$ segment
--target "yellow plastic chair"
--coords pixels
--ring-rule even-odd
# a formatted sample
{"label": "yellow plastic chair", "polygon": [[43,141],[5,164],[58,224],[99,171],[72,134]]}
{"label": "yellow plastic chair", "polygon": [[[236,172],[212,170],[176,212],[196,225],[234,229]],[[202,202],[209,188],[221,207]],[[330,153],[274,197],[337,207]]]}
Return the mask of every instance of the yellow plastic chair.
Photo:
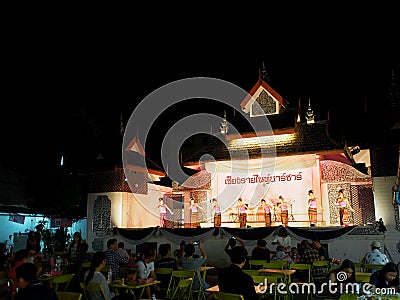
{"label": "yellow plastic chair", "polygon": [[269,262],[264,262],[263,267],[265,269],[282,269],[286,266],[288,266],[288,260],[272,260],[268,263]]}
{"label": "yellow plastic chair", "polygon": [[239,294],[226,293],[222,292],[217,292],[213,294],[214,298],[214,299],[221,300],[244,300],[243,296]]}
{"label": "yellow plastic chair", "polygon": [[168,288],[169,283],[171,279],[172,273],[174,271],[173,268],[165,268],[161,267],[163,268],[155,268],[155,272],[157,279],[161,281],[161,284],[159,284],[160,290],[162,294],[162,295],[166,295]]}
{"label": "yellow plastic chair", "polygon": [[377,270],[381,270],[382,269],[384,265],[378,264],[364,264],[364,268],[363,268],[364,270],[362,271],[367,272],[373,272]]}
{"label": "yellow plastic chair", "polygon": [[252,259],[250,260],[249,261],[249,265],[250,269],[255,270],[257,270],[263,268],[264,263],[266,263],[266,260],[258,260]]}
{"label": "yellow plastic chair", "polygon": [[[299,263],[292,263],[294,264],[290,264],[290,269],[295,270],[296,270],[296,275],[298,272],[305,273],[306,277],[305,275],[306,282],[300,282],[296,281],[296,284],[301,287],[301,292],[303,289],[302,284],[307,284],[311,283],[311,268],[312,268],[311,264]],[[307,295],[306,297],[308,300],[311,295],[310,291],[305,294]]]}
{"label": "yellow plastic chair", "polygon": [[345,294],[341,294],[339,297],[339,300],[356,300],[357,298],[357,294],[349,294],[343,293]]}
{"label": "yellow plastic chair", "polygon": [[76,274],[64,274],[66,275],[57,276],[52,278],[50,282],[50,284],[56,292],[58,291],[60,287],[64,287],[59,291],[63,291],[65,292],[67,291],[71,281],[75,275]]}
{"label": "yellow plastic chair", "polygon": [[320,275],[313,275],[312,278],[313,281],[318,283],[327,282],[327,275],[330,269],[330,261],[328,260],[324,260],[320,261],[313,261],[312,263],[312,267],[311,273],[313,273],[312,270],[315,268],[322,268],[322,274]]}
{"label": "yellow plastic chair", "polygon": [[356,282],[359,283],[369,283],[370,281],[370,277],[372,273],[366,273],[356,272],[355,277]]}
{"label": "yellow plastic chair", "polygon": [[81,300],[83,295],[82,293],[73,292],[69,292],[59,291],[57,292],[56,292],[58,299],[59,300]]}
{"label": "yellow plastic chair", "polygon": [[173,292],[172,296],[171,296],[170,300],[189,300],[190,298],[190,292],[193,281],[192,277],[187,279],[183,279],[179,281],[177,286]]}
{"label": "yellow plastic chair", "polygon": [[243,269],[242,271],[247,274],[251,276],[256,276],[260,275],[259,271],[257,270],[253,270]]}
{"label": "yellow plastic chair", "polygon": [[[258,294],[260,299],[266,299],[270,297],[268,296],[273,296],[273,299],[276,300],[277,296],[277,286],[280,282],[278,278],[279,277],[267,275],[255,275],[257,276],[252,276],[254,284],[262,286],[266,291],[262,293]],[[272,287],[271,283],[275,284]],[[280,295],[281,298],[285,295]]]}
{"label": "yellow plastic chair", "polygon": [[106,300],[106,295],[102,285],[101,284],[89,283],[87,286],[84,282],[80,282],[80,286],[86,299],[90,299],[93,298],[89,295],[94,294],[96,295],[96,300],[98,297],[102,297],[103,300]]}
{"label": "yellow plastic chair", "polygon": [[177,270],[179,271],[174,271],[172,272],[170,282],[169,282],[165,298],[169,298],[172,297],[173,294],[178,285],[179,282],[184,279],[190,279],[188,278],[194,279],[196,275],[196,271],[192,270]]}

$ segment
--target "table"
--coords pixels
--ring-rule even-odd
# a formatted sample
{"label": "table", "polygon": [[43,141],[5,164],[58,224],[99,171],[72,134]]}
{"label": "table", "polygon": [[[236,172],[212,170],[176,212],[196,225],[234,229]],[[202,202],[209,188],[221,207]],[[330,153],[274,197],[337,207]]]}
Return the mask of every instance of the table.
{"label": "table", "polygon": [[[115,294],[118,294],[118,289],[119,290],[125,290],[125,292],[129,292],[133,295],[134,299],[141,300],[146,287],[158,284],[162,281],[151,281],[153,282],[141,284],[137,283],[128,285],[119,283],[112,283],[108,284],[109,288],[111,288],[115,290],[117,290]],[[133,290],[139,290],[139,295],[137,298],[136,295]]]}
{"label": "table", "polygon": [[[206,292],[219,292],[219,287],[220,286],[216,285],[211,287],[207,289],[206,288]],[[261,286],[258,285],[254,286],[256,293],[260,293],[260,287]]]}
{"label": "table", "polygon": [[268,273],[283,274],[284,276],[284,280],[286,284],[290,284],[291,282],[291,275],[295,273],[297,271],[294,269],[290,269],[286,270],[282,269],[259,269],[258,272],[261,273]]}

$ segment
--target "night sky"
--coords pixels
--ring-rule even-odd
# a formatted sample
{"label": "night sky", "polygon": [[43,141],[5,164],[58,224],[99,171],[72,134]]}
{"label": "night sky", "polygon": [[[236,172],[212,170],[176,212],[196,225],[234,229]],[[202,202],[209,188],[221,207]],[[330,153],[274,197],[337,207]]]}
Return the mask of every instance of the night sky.
{"label": "night sky", "polygon": [[[317,25],[309,22],[307,28],[300,29],[292,26],[288,30],[273,34],[262,30],[247,35],[239,31],[231,37],[225,36],[223,31],[215,30],[217,39],[213,40],[200,29],[191,31],[190,35],[165,29],[157,33],[137,30],[118,32],[113,28],[104,31],[85,29],[69,32],[65,27],[57,36],[27,34],[18,38],[24,42],[7,45],[7,63],[3,71],[5,75],[3,94],[1,126],[3,147],[0,164],[22,168],[50,169],[59,163],[60,155],[65,155],[70,166],[79,169],[83,168],[101,152],[105,157],[114,160],[120,158],[120,146],[119,125],[121,112],[125,123],[138,102],[157,88],[176,80],[194,77],[212,77],[225,80],[237,85],[248,91],[257,82],[259,69],[264,63],[270,78],[270,85],[295,107],[300,97],[304,108],[309,98],[318,119],[326,119],[328,109],[332,118],[348,123],[364,108],[366,100],[369,108],[382,101],[390,81],[392,69],[400,77],[398,38],[398,28],[389,23],[378,30],[371,30],[374,24],[358,24],[354,27],[339,31],[334,26],[321,35]],[[172,125],[175,118],[205,109],[202,105],[179,109],[165,117]],[[158,152],[153,144],[149,152]],[[157,34],[163,36],[162,43]]]}

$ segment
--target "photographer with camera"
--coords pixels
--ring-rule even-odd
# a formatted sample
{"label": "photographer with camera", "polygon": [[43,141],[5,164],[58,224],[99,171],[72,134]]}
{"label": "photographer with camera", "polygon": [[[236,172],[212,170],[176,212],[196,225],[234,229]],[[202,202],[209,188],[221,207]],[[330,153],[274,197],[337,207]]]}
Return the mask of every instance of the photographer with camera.
{"label": "photographer with camera", "polygon": [[[185,250],[185,254],[183,258],[182,256],[181,262],[183,270],[196,270],[200,275],[200,266],[207,262],[207,255],[204,249],[201,241],[196,242],[201,253],[201,257],[194,257],[195,249],[194,241],[193,243],[192,241],[186,245]],[[206,282],[202,277],[196,276],[193,281],[192,289],[197,290],[200,288],[200,279],[204,290],[212,286]]]}
{"label": "photographer with camera", "polygon": [[238,241],[240,243],[242,247],[245,247],[245,243],[237,236],[231,236],[228,240],[228,241],[224,249],[225,253],[228,254],[229,257],[232,250],[237,244]]}

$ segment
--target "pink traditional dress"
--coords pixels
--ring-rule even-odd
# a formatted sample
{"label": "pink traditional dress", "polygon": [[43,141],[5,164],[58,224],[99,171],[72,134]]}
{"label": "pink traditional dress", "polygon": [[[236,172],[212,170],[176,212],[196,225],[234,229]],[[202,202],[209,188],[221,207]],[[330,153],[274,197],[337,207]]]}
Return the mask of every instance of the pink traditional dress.
{"label": "pink traditional dress", "polygon": [[309,217],[310,225],[316,224],[317,222],[317,199],[315,198],[310,198],[309,200],[309,204],[308,213]]}
{"label": "pink traditional dress", "polygon": [[288,207],[286,203],[282,203],[280,206],[281,210],[281,219],[282,225],[288,225]]}

